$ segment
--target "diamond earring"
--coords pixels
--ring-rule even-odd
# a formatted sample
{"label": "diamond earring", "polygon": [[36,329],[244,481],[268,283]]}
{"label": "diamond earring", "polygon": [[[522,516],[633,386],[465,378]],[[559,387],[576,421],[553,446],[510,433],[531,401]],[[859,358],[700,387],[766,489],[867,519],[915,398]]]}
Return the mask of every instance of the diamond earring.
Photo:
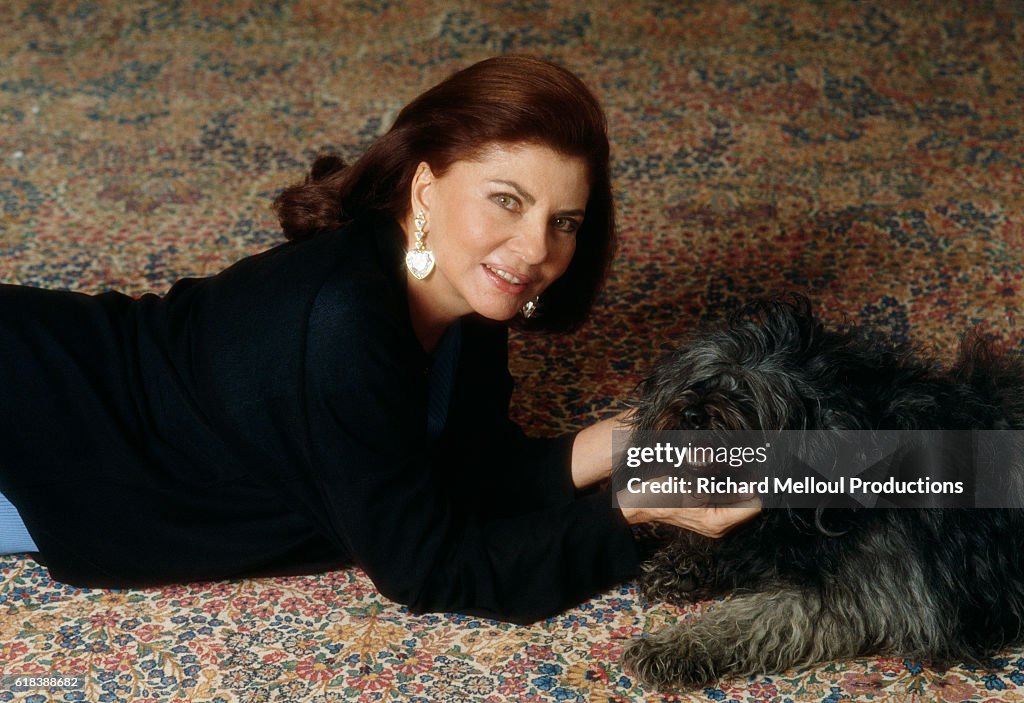
{"label": "diamond earring", "polygon": [[409,249],[406,254],[405,263],[408,270],[416,279],[421,280],[429,276],[435,265],[434,253],[424,244],[424,239],[427,233],[426,228],[426,217],[422,211],[418,211],[414,220],[416,229],[414,234],[416,240],[413,248]]}
{"label": "diamond earring", "polygon": [[539,295],[533,299],[526,302],[520,310],[520,312],[525,319],[529,320],[537,312],[539,301]]}

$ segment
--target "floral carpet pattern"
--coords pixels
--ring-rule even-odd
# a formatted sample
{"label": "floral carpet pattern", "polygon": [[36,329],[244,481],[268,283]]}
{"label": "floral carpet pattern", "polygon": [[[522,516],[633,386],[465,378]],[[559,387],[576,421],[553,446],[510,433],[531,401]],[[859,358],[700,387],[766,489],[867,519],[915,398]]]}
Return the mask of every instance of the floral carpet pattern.
{"label": "floral carpet pattern", "polygon": [[[208,274],[279,241],[269,204],[278,189],[297,180],[318,150],[331,149],[354,158],[382,131],[407,100],[451,71],[486,56],[510,52],[540,54],[577,70],[603,98],[611,126],[622,243],[615,271],[593,322],[574,337],[518,337],[513,344],[517,419],[537,434],[576,428],[616,408],[672,338],[752,297],[794,289],[810,295],[826,319],[867,322],[940,358],[950,358],[960,334],[971,327],[1024,351],[1024,332],[1017,321],[1024,295],[1024,4],[1014,0],[971,2],[703,2],[628,0],[605,8],[579,0],[344,0],[4,0],[0,10],[0,281],[83,290],[164,291],[176,278]],[[642,602],[630,583],[541,624],[520,627],[455,615],[414,616],[379,595],[355,568],[317,576],[200,584],[148,590],[82,590],[55,583],[28,557],[0,557],[0,676],[58,673],[83,677],[81,689],[53,692],[0,689],[0,702],[84,701],[97,702],[544,701],[1024,701],[1024,651],[1008,651],[985,669],[932,670],[908,659],[863,659],[672,695],[644,690],[617,663],[627,640],[698,611]]]}

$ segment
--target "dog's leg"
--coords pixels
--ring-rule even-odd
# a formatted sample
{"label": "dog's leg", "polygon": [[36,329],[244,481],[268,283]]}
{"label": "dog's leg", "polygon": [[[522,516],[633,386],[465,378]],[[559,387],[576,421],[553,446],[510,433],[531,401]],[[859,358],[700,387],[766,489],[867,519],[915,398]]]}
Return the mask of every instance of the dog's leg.
{"label": "dog's leg", "polygon": [[708,587],[713,578],[713,558],[711,552],[694,541],[683,544],[676,543],[656,553],[643,567],[643,571],[639,583],[640,590],[645,599],[654,602],[669,602],[681,605],[720,595],[716,593],[708,593]]}
{"label": "dog's leg", "polygon": [[[741,594],[711,606],[702,615],[631,643],[624,654],[623,665],[644,682],[658,689],[693,689],[711,685],[721,677],[779,673],[787,669],[870,653],[898,652],[908,656],[927,654],[935,638],[941,638],[941,627],[917,604],[904,603],[902,607],[881,593],[868,594],[843,591],[829,594],[827,606],[816,589],[783,588],[776,590]],[[866,595],[870,602],[859,602]]]}
{"label": "dog's leg", "polygon": [[820,604],[815,594],[792,590],[739,595],[712,606],[698,617],[666,628],[649,637],[635,641],[625,650],[623,665],[641,680],[659,690],[699,688],[713,684],[722,676],[775,672],[806,661],[815,647],[815,632],[819,627]]}
{"label": "dog's leg", "polygon": [[759,538],[741,527],[723,539],[712,539],[681,530],[645,563],[639,581],[639,588],[645,599],[652,602],[668,602],[680,605],[721,597],[740,589],[764,590],[765,585],[776,585],[778,570],[773,563],[762,558],[748,558],[751,553],[760,555]]}

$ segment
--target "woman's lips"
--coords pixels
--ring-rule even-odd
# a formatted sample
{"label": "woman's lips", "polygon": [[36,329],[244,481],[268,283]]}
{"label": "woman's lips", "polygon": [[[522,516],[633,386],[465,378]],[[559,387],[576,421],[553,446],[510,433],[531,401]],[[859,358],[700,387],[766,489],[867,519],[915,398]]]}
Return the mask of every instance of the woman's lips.
{"label": "woman's lips", "polygon": [[517,295],[522,293],[529,282],[526,277],[522,275],[497,266],[486,263],[482,265],[489,279],[501,290],[511,294]]}

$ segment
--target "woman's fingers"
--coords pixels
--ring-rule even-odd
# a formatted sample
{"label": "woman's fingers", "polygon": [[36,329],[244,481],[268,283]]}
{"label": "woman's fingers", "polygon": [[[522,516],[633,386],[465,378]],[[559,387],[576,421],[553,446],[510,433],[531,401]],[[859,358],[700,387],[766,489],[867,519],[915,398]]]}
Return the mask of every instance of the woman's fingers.
{"label": "woman's fingers", "polygon": [[756,516],[761,511],[761,502],[757,495],[752,493],[712,494],[693,492],[670,493],[666,492],[655,493],[620,490],[617,494],[618,505],[629,523],[658,522],[690,530],[709,537],[717,538],[722,536],[735,526]]}
{"label": "woman's fingers", "polygon": [[708,537],[715,538],[721,537],[734,527],[756,516],[761,510],[760,500],[755,496],[723,506],[719,505],[696,508],[677,508],[658,511],[655,517],[657,521],[691,530]]}

